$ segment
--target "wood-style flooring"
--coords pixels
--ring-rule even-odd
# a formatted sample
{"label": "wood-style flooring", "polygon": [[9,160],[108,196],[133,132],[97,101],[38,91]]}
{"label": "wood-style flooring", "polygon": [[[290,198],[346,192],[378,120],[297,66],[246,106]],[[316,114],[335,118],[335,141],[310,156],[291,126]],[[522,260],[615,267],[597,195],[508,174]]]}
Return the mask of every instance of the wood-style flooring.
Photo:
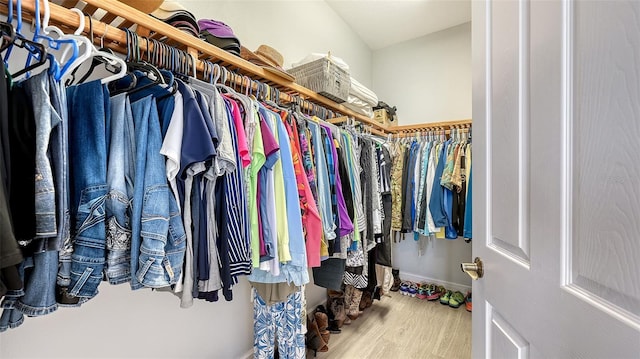
{"label": "wood-style flooring", "polygon": [[[317,353],[317,359],[333,358],[394,359],[414,358],[427,359],[432,358],[467,359],[471,357],[471,313],[465,310],[464,305],[456,309],[440,304],[438,300],[431,302],[401,295],[400,292],[391,292],[391,297],[384,296],[381,301],[376,301],[356,320],[349,325],[343,325],[341,334],[331,334],[328,352]],[[307,349],[307,358],[314,358],[313,352]]]}

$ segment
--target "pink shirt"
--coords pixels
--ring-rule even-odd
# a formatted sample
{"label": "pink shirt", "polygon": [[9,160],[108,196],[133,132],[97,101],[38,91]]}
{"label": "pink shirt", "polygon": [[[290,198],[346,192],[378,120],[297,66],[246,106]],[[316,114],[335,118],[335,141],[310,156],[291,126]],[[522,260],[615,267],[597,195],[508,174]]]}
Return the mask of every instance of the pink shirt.
{"label": "pink shirt", "polygon": [[238,152],[242,161],[243,168],[248,167],[251,162],[251,155],[249,150],[242,118],[238,104],[235,100],[225,95],[223,95],[231,104],[231,113],[235,129],[236,129],[238,146]]}

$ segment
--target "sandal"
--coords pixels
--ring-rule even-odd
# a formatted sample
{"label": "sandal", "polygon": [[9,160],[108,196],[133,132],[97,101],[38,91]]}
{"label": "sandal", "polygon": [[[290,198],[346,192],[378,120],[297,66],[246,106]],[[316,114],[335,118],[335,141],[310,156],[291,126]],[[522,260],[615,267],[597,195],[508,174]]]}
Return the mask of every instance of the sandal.
{"label": "sandal", "polygon": [[444,305],[448,305],[450,300],[451,295],[453,294],[452,291],[448,290],[445,294],[440,297],[440,303]]}
{"label": "sandal", "polygon": [[448,303],[450,307],[454,308],[458,308],[465,302],[465,298],[461,291],[455,291],[451,296]]}

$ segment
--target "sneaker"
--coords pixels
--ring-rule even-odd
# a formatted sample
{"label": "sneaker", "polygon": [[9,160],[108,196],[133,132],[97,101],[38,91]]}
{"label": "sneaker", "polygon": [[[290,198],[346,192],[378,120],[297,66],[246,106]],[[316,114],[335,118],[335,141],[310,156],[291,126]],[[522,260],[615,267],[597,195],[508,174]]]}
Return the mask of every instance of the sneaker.
{"label": "sneaker", "polygon": [[446,293],[439,298],[441,304],[446,305],[448,305],[450,300],[451,295],[453,294],[452,291],[448,290]]}
{"label": "sneaker", "polygon": [[465,300],[465,306],[467,311],[472,312],[472,293],[470,292],[468,292],[466,297]]}
{"label": "sneaker", "polygon": [[465,301],[465,296],[459,291],[455,291],[450,297],[448,305],[453,308],[459,308]]}
{"label": "sneaker", "polygon": [[437,286],[433,283],[428,289],[426,299],[430,301],[438,300],[446,291],[444,287],[442,286]]}
{"label": "sneaker", "polygon": [[405,281],[401,283],[400,287],[400,291],[402,295],[409,295],[408,293],[411,283],[407,281]]}
{"label": "sneaker", "polygon": [[417,294],[416,292],[416,297],[423,300],[427,298],[428,288],[432,287],[431,286],[430,284],[425,283],[421,283],[418,287]]}
{"label": "sneaker", "polygon": [[418,290],[418,288],[416,284],[412,283],[409,287],[408,292],[407,292],[409,296],[414,297],[416,297]]}

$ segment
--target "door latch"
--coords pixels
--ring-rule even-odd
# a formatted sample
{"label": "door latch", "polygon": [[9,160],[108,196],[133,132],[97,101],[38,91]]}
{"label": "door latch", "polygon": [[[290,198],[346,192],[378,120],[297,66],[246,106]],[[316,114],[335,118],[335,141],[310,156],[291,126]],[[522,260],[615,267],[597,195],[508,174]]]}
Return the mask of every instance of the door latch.
{"label": "door latch", "polygon": [[484,273],[483,268],[483,263],[480,258],[476,257],[473,263],[461,263],[461,270],[469,275],[473,280],[477,280],[480,278],[482,278]]}

